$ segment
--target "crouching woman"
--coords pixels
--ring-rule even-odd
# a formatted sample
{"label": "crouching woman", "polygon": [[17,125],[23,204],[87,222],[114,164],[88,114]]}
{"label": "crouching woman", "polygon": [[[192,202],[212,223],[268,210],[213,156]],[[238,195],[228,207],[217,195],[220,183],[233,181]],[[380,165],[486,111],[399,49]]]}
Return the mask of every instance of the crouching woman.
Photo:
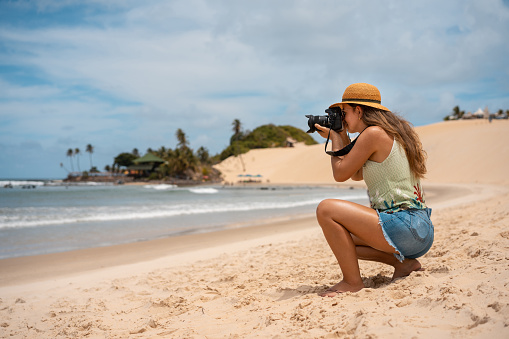
{"label": "crouching woman", "polygon": [[344,91],[342,102],[330,106],[342,108],[344,128],[340,133],[316,124],[316,128],[322,137],[330,137],[333,153],[342,154],[341,150],[350,143],[347,131],[351,133],[360,133],[348,154],[331,156],[331,163],[334,179],[340,183],[350,178],[357,181],[364,180],[367,186],[371,207],[366,206],[343,200],[329,199],[322,201],[317,208],[317,218],[325,237],[337,260],[343,275],[343,279],[323,293],[322,296],[334,296],[345,291],[356,292],[365,287],[361,278],[358,259],[380,262],[394,267],[393,280],[402,277],[421,269],[421,264],[417,259],[430,249],[434,238],[434,228],[430,220],[431,210],[425,204],[420,181],[426,172],[425,160],[426,156],[418,136],[408,122],[381,105],[381,96],[377,88],[368,84],[359,83],[351,85]]}

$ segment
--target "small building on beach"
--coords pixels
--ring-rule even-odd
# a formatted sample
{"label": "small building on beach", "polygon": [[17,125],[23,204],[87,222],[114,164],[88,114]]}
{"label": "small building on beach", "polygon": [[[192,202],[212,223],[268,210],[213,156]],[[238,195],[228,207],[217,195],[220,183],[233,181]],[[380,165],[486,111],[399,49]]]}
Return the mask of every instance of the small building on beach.
{"label": "small building on beach", "polygon": [[165,162],[164,160],[151,153],[147,153],[142,157],[133,160],[134,163],[135,164],[127,167],[128,175],[136,177],[146,177],[156,170],[159,166]]}

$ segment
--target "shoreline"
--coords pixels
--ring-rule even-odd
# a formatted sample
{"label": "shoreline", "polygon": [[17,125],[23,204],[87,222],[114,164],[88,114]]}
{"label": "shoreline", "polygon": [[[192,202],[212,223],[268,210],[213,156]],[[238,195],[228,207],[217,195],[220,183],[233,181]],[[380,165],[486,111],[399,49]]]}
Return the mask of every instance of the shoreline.
{"label": "shoreline", "polygon": [[222,246],[239,242],[311,228],[310,224],[317,223],[313,215],[296,219],[290,219],[268,222],[252,226],[224,229],[215,231],[176,236],[122,244],[37,255],[0,259],[0,288],[20,284],[32,283],[45,280],[118,266],[141,263],[159,259],[168,256],[197,251],[204,249]]}
{"label": "shoreline", "polygon": [[[18,190],[11,195],[7,194],[0,199],[12,217],[2,217],[0,233],[2,248],[0,259],[5,259],[70,251],[89,248],[109,246],[170,237],[262,224],[278,219],[294,218],[300,215],[314,215],[316,204],[321,200],[332,196],[341,197],[364,204],[368,199],[365,189],[349,189],[345,188],[291,185],[236,187],[204,186],[188,188],[151,185],[144,187],[137,186],[76,189],[58,189],[48,188],[35,193]],[[40,209],[30,214],[25,207],[36,205],[41,197],[51,197]],[[56,203],[62,203],[66,208],[53,208]],[[11,202],[21,198],[19,208]],[[75,210],[68,206],[76,206]]]}
{"label": "shoreline", "polygon": [[[279,236],[306,230],[314,230],[319,228],[314,215],[301,215],[295,218],[289,216],[284,218],[262,220],[253,225],[233,228],[227,228],[206,232],[175,236],[122,244],[37,255],[0,259],[0,288],[21,284],[27,284],[110,268],[125,265],[134,265],[176,255],[191,253],[205,249],[226,247],[233,244],[274,236]],[[486,185],[438,184],[423,182],[427,204],[434,210],[485,200],[509,189],[509,187]],[[341,184],[337,186],[344,188],[351,185]]]}

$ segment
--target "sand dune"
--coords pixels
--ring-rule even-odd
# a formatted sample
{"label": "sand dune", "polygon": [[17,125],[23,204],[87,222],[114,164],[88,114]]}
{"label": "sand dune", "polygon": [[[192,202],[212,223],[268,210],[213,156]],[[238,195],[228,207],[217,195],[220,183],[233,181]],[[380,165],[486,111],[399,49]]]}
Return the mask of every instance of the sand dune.
{"label": "sand dune", "polygon": [[428,154],[428,180],[434,182],[463,183],[501,184],[505,185],[509,184],[509,120],[494,120],[491,124],[486,120],[467,120],[463,121],[450,121],[416,128]]}
{"label": "sand dune", "polygon": [[[445,183],[509,184],[509,177],[507,169],[509,165],[509,120],[497,120],[490,123],[486,120],[466,120],[464,121],[449,121],[416,128],[424,147],[428,154],[428,168],[427,181]],[[226,182],[237,183],[241,178],[237,176],[243,174],[262,175],[263,183],[280,184],[310,183],[317,184],[335,184],[330,170],[330,157],[324,153],[324,144],[308,146],[301,144],[293,148],[260,149],[252,150],[241,156],[229,158],[216,166],[223,174]],[[242,168],[241,158],[244,163],[245,172]]]}

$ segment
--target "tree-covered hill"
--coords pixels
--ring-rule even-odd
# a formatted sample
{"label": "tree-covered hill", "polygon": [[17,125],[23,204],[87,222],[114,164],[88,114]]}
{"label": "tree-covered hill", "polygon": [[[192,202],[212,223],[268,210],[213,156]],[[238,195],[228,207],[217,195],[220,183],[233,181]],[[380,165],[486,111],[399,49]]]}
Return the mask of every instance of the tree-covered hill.
{"label": "tree-covered hill", "polygon": [[217,181],[220,177],[220,173],[212,166],[232,155],[236,156],[247,152],[251,149],[278,147],[287,147],[288,143],[303,142],[308,146],[317,143],[311,136],[302,130],[292,126],[276,126],[272,124],[260,126],[252,131],[243,131],[240,122],[237,118],[232,124],[233,134],[230,139],[230,143],[222,152],[211,157],[206,148],[202,147],[195,151],[189,147],[189,143],[183,130],[179,128],[175,134],[178,141],[177,147],[173,149],[162,146],[156,150],[149,148],[147,152],[161,159],[161,163],[150,169],[142,169],[139,164],[135,164],[140,155],[137,149],[119,154],[115,158],[112,166],[105,166],[107,171],[117,173],[121,171],[137,179],[146,180],[185,180],[197,182],[206,180]]}
{"label": "tree-covered hill", "polygon": [[272,124],[263,125],[249,132],[242,132],[239,128],[235,128],[235,121],[234,124],[234,134],[230,140],[230,145],[223,150],[219,155],[219,161],[222,161],[230,156],[245,153],[251,149],[278,147],[286,147],[289,137],[297,142],[303,142],[307,145],[312,145],[317,143],[311,136],[300,129],[289,125],[283,126],[276,126]]}

